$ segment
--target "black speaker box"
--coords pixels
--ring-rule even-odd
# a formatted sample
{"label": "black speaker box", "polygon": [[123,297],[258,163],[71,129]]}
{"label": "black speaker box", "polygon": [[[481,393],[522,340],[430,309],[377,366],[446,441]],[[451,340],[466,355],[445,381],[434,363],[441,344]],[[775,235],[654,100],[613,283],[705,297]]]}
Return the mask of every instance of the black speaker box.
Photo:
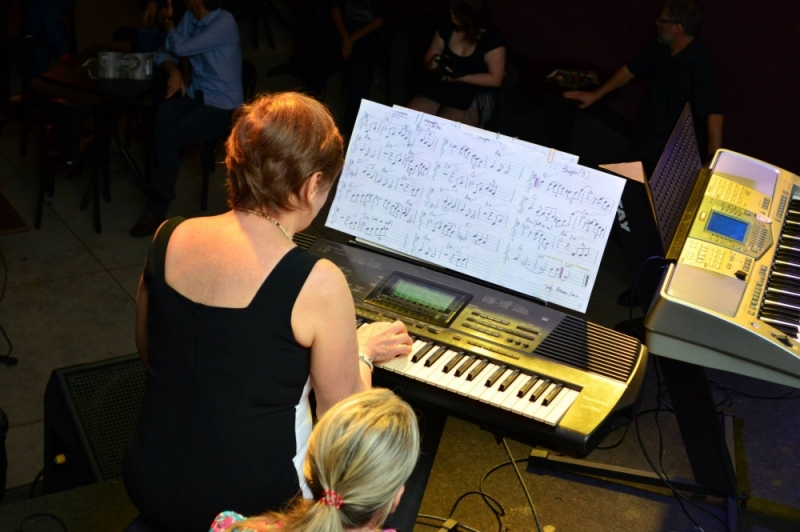
{"label": "black speaker box", "polygon": [[128,438],[137,421],[144,394],[146,372],[137,355],[129,355],[103,361],[54,370],[48,382],[44,402],[44,465],[49,464],[58,453],[67,456],[65,465],[49,468],[43,476],[43,492],[50,493],[121,477],[123,457]]}

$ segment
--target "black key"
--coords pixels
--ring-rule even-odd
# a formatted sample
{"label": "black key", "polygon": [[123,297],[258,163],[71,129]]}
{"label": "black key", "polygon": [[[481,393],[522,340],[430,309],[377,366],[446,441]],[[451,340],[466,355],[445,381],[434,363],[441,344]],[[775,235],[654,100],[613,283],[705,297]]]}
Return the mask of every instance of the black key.
{"label": "black key", "polygon": [[437,351],[433,353],[430,357],[428,357],[424,363],[425,367],[429,367],[435,363],[448,349],[447,347],[443,346],[439,347]]}
{"label": "black key", "polygon": [[471,370],[467,376],[467,381],[472,381],[488,364],[488,360],[483,360]]}
{"label": "black key", "polygon": [[457,365],[465,356],[465,352],[459,352],[445,364],[443,368],[443,373],[447,373]]}
{"label": "black key", "polygon": [[544,391],[548,388],[551,383],[551,381],[545,378],[538,387],[532,393],[530,397],[530,402],[535,402]]}
{"label": "black key", "polygon": [[520,389],[517,394],[518,398],[521,398],[525,396],[539,379],[539,376],[533,375]]}
{"label": "black key", "polygon": [[497,380],[504,374],[507,369],[505,366],[499,366],[494,372],[486,381],[485,386],[488,387],[492,387]]}
{"label": "black key", "polygon": [[499,387],[499,391],[504,391],[510,387],[520,374],[520,370],[514,370],[503,382]]}
{"label": "black key", "polygon": [[459,377],[467,371],[478,359],[474,356],[470,355],[456,370],[454,374],[457,377]]}
{"label": "black key", "polygon": [[556,398],[563,388],[563,384],[557,384],[551,391],[542,401],[543,406],[547,406]]}
{"label": "black key", "polygon": [[800,305],[796,304],[793,304],[781,301],[780,300],[766,299],[764,302],[764,304],[769,306],[776,307],[780,309],[785,309],[784,312],[791,312],[795,313],[800,312]]}
{"label": "black key", "polygon": [[434,346],[434,342],[430,342],[424,346],[412,356],[411,363],[416,363],[428,353]]}
{"label": "black key", "polygon": [[365,320],[362,318],[357,318],[356,321],[357,328],[361,326],[361,325],[365,323]]}

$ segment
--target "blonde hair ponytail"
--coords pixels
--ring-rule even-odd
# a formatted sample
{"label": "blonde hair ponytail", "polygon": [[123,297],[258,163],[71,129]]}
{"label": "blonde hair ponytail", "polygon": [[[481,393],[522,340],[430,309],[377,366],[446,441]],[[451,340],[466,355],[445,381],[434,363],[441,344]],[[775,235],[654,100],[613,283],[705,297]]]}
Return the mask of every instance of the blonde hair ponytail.
{"label": "blonde hair ponytail", "polygon": [[[374,388],[349,397],[338,403],[322,416],[310,437],[308,452],[304,465],[304,472],[313,495],[314,500],[299,500],[287,514],[268,514],[266,520],[257,518],[234,524],[229,530],[241,529],[247,526],[255,530],[265,530],[260,524],[282,522],[281,532],[341,532],[345,529],[362,527],[373,521],[374,526],[380,527],[388,516],[397,494],[411,475],[419,453],[420,438],[416,417],[410,406],[387,389]],[[326,489],[336,493],[332,504],[326,503]]]}

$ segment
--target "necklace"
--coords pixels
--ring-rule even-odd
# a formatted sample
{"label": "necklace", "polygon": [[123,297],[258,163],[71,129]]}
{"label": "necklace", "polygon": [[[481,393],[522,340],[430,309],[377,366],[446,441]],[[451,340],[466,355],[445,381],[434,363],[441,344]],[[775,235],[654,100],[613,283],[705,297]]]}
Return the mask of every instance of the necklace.
{"label": "necklace", "polygon": [[274,225],[282,232],[285,237],[291,241],[292,239],[288,233],[276,219],[259,211],[243,207],[236,206],[232,209],[255,215],[264,219],[270,222]]}

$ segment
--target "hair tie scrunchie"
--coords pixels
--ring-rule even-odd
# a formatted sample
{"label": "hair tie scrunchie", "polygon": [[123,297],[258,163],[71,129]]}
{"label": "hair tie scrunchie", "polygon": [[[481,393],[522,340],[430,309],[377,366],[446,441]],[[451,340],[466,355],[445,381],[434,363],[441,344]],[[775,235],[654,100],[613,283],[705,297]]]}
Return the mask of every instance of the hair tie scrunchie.
{"label": "hair tie scrunchie", "polygon": [[344,500],[336,491],[327,489],[323,491],[323,495],[320,499],[321,503],[328,506],[335,507],[338,511],[341,507],[344,502]]}

